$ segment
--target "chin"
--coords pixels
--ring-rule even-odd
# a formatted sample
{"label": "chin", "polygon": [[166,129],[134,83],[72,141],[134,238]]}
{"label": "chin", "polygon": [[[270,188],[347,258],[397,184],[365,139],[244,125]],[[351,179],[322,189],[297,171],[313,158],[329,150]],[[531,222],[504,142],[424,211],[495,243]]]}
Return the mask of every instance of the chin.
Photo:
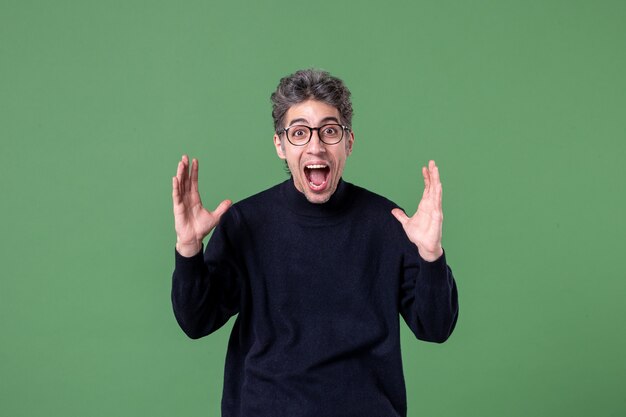
{"label": "chin", "polygon": [[332,193],[315,194],[316,193],[304,193],[306,198],[310,203],[317,204],[321,204],[325,203],[329,200],[332,195]]}
{"label": "chin", "polygon": [[326,185],[325,190],[317,192],[311,188],[305,189],[304,194],[306,198],[310,203],[317,204],[322,204],[327,202],[332,196],[336,192],[337,185],[331,183]]}

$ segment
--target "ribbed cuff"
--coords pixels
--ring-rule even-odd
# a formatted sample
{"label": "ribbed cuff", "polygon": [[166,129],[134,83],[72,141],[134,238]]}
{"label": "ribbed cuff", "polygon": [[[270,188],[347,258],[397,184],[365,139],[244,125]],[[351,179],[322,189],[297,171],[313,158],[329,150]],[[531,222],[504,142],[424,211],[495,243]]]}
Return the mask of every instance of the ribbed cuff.
{"label": "ribbed cuff", "polygon": [[201,250],[195,255],[191,257],[186,257],[182,255],[175,249],[175,269],[178,276],[185,277],[196,277],[201,274],[206,270],[206,266],[204,263],[204,258],[203,254],[204,252],[204,248],[202,244]]}
{"label": "ribbed cuff", "polygon": [[447,277],[447,265],[445,253],[445,249],[442,254],[439,258],[434,261],[430,262],[425,260],[419,256],[420,266],[422,274],[429,277],[433,277],[433,279],[441,279],[440,277]]}

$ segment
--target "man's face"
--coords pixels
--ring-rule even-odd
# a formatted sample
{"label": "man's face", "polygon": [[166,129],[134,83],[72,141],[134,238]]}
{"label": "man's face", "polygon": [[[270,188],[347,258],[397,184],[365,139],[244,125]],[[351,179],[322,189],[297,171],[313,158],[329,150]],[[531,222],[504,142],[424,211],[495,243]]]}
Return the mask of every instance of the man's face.
{"label": "man's face", "polygon": [[[286,160],[294,181],[295,187],[304,194],[309,202],[318,204],[328,201],[336,189],[344,168],[346,159],[351,154],[354,137],[352,131],[345,131],[343,139],[337,144],[329,145],[320,141],[318,131],[313,131],[310,141],[305,146],[294,146],[286,139],[286,134],[274,135],[274,142],[279,158]],[[294,125],[304,125],[314,128],[330,123],[341,124],[339,111],[334,107],[316,100],[308,100],[291,107],[287,112],[284,119],[287,127]]]}

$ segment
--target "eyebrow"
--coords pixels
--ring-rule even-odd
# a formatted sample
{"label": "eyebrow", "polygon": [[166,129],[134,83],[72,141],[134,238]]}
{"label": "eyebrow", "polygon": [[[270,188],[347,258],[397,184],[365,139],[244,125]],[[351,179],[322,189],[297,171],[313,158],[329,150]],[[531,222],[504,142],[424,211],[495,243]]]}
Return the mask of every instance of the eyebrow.
{"label": "eyebrow", "polygon": [[[332,116],[331,116],[323,118],[320,122],[320,126],[324,125],[326,122],[330,122],[331,121],[336,123],[339,124],[339,120],[336,117]],[[288,126],[292,126],[296,123],[308,123],[307,119],[301,118],[297,118],[292,120],[291,120],[288,125]]]}

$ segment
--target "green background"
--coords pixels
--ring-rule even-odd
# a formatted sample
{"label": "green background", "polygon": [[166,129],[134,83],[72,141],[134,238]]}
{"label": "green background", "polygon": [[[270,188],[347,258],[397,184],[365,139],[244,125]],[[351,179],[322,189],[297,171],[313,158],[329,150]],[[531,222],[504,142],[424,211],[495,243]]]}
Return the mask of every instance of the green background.
{"label": "green background", "polygon": [[344,79],[354,94],[356,144],[343,177],[415,210],[421,190],[419,167],[433,157],[440,166],[444,188],[444,245],[459,286],[461,311],[456,331],[445,345],[417,342],[403,323],[403,352],[410,416],[626,416],[626,275],[623,268],[625,227],[626,1],[464,1],[318,2],[19,1],[0,0],[0,167],[1,173],[0,416],[218,416],[227,338],[233,321],[215,334],[196,342],[187,339],[174,321],[169,296],[175,237],[171,209],[171,178],[183,152],[200,159],[200,191],[210,208],[226,197],[236,201],[286,179],[273,148],[269,96],[282,76],[305,67],[321,67]]}

